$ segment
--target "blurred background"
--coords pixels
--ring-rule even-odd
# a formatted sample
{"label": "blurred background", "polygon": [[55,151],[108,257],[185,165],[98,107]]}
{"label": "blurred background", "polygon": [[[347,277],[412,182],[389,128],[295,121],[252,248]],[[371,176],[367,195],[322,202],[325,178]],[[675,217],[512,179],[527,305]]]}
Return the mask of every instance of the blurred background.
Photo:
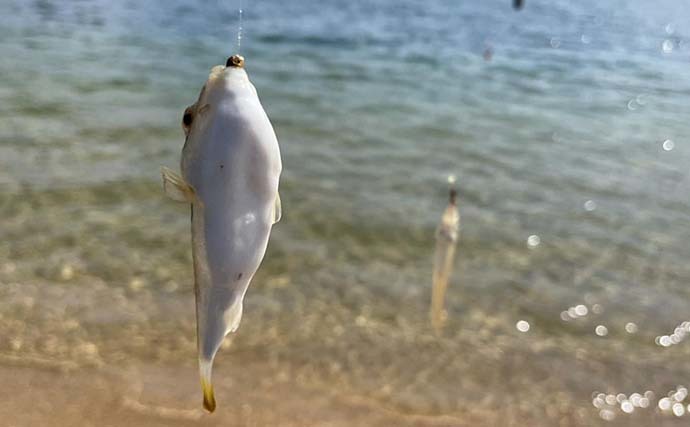
{"label": "blurred background", "polygon": [[[168,201],[161,190],[159,166],[177,167],[184,138],[179,124],[184,108],[195,101],[211,67],[237,51],[238,1],[0,0],[0,384],[0,414],[7,425],[458,426],[687,426],[690,343],[682,342],[690,329],[690,154],[690,10],[684,2],[529,0],[516,12],[509,1],[245,1],[241,54],[281,143],[283,220],[274,228],[267,256],[248,293],[241,327],[218,352],[214,373],[219,409],[211,416],[202,413],[198,382],[188,207]],[[457,174],[462,228],[454,274],[447,295],[448,324],[440,336],[433,334],[428,319],[435,228],[447,201],[446,175]]]}

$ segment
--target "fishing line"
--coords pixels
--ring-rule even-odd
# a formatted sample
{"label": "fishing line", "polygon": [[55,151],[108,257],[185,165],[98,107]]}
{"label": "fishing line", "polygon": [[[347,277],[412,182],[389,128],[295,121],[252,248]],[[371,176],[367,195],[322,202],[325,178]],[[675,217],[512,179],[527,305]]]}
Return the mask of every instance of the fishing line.
{"label": "fishing line", "polygon": [[241,44],[243,28],[243,0],[239,0],[238,18],[237,41],[237,54],[241,53]]}

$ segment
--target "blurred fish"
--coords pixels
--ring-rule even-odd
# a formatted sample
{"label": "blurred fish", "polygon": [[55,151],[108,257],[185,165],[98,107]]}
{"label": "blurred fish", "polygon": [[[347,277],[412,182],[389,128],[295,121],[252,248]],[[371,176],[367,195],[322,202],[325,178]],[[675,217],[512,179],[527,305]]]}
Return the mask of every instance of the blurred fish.
{"label": "blurred fish", "polygon": [[430,315],[433,328],[438,332],[442,329],[446,318],[446,313],[444,309],[444,301],[449,279],[452,273],[456,246],[459,238],[460,221],[460,217],[456,202],[457,194],[455,187],[455,177],[451,175],[448,179],[450,187],[449,192],[449,202],[441,218],[441,221],[436,232],[436,243],[432,279],[432,294]]}
{"label": "blurred fish", "polygon": [[524,2],[523,0],[513,0],[513,5],[514,9],[519,10],[523,8]]}
{"label": "blurred fish", "polygon": [[195,284],[198,354],[204,407],[212,413],[216,406],[211,378],[213,360],[226,334],[234,332],[240,324],[244,295],[265,254],[272,225],[281,219],[281,205],[278,191],[279,179],[282,168],[279,146],[275,133],[244,68],[244,60],[239,54],[229,58],[226,65],[213,67],[196,103],[186,109],[182,122],[186,138],[181,157],[181,175],[162,167],[164,189],[169,198],[191,204],[192,242]]}

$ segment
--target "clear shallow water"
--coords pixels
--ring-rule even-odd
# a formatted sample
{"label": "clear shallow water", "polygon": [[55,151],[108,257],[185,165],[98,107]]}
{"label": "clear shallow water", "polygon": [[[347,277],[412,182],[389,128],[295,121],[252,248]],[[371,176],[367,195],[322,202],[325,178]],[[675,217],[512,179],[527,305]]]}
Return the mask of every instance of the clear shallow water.
{"label": "clear shallow water", "polygon": [[[528,2],[524,11],[514,13],[507,2],[351,3],[302,1],[245,3],[242,54],[281,142],[285,170],[281,187],[285,216],[273,234],[268,256],[249,293],[244,321],[231,347],[218,355],[219,371],[230,375],[235,364],[247,357],[269,360],[272,368],[311,383],[340,388],[410,412],[457,415],[489,423],[495,417],[540,425],[590,425],[600,418],[591,403],[591,392],[667,391],[690,380],[687,343],[661,349],[653,340],[688,318],[690,267],[690,151],[687,145],[690,85],[687,10],[670,0],[651,7],[641,2]],[[236,10],[231,1],[202,7],[190,2],[7,2],[0,23],[0,189],[0,235],[3,353],[123,364],[129,360],[189,362],[195,350],[187,210],[167,201],[159,188],[159,165],[176,166],[183,139],[179,123],[184,107],[194,101],[209,69],[235,51]],[[449,323],[443,338],[434,338],[427,323],[433,232],[445,202],[445,175],[458,175],[463,226],[455,278],[449,290]],[[564,323],[560,312],[578,304],[600,305],[604,312]],[[649,410],[615,418],[624,425],[674,421]],[[520,318],[530,322],[530,332],[520,335],[514,325]],[[627,321],[640,326],[637,335],[624,332]],[[593,333],[599,323],[609,328],[606,338]],[[539,235],[541,244],[530,250],[528,236]],[[489,45],[494,52],[491,62],[481,57]],[[667,138],[675,143],[669,152],[662,147]]]}

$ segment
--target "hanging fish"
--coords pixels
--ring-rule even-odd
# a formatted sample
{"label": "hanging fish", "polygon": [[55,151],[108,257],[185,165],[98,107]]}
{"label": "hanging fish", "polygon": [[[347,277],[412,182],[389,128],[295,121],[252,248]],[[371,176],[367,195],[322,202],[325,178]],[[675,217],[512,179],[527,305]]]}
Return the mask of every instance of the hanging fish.
{"label": "hanging fish", "polygon": [[196,103],[186,109],[182,119],[182,126],[186,137],[181,157],[181,175],[162,167],[163,186],[167,195],[174,200],[191,204],[191,227],[196,306],[198,356],[204,407],[211,413],[216,406],[211,379],[213,360],[226,334],[234,332],[240,324],[244,295],[264,256],[272,226],[281,219],[281,204],[278,192],[279,180],[282,167],[279,146],[275,133],[244,68],[244,58],[237,54],[228,59],[226,66],[213,67]]}
{"label": "hanging fish", "polygon": [[457,193],[455,189],[455,176],[449,176],[448,181],[450,186],[449,193],[449,202],[441,218],[441,220],[436,232],[436,244],[432,277],[432,294],[430,315],[433,328],[438,332],[442,329],[445,321],[446,313],[444,309],[444,301],[449,279],[452,273],[456,246],[459,238],[460,221],[460,217],[457,205]]}

